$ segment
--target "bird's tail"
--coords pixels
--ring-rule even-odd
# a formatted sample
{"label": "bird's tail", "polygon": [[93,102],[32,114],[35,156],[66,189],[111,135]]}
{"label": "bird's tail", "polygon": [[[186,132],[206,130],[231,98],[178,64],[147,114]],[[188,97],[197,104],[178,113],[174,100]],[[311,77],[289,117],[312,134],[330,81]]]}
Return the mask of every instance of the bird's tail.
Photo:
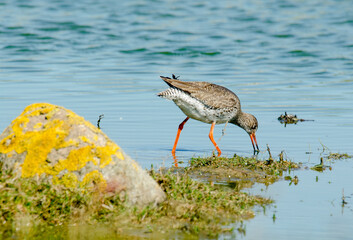
{"label": "bird's tail", "polygon": [[157,96],[171,100],[173,100],[177,98],[180,91],[180,90],[174,88],[170,88],[157,94]]}
{"label": "bird's tail", "polygon": [[[181,91],[173,86],[170,82],[171,78],[162,76],[160,76],[171,88],[168,89],[157,94],[157,96],[171,100],[173,100],[177,98],[180,95]],[[178,80],[179,76],[176,77],[173,73],[172,75],[172,79],[174,80]]]}

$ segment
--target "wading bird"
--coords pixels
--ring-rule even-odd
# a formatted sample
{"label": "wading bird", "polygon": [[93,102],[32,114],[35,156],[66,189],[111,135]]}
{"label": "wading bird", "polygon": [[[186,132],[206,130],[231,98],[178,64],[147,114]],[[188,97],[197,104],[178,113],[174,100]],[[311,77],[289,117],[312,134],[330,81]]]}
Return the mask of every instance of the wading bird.
{"label": "wading bird", "polygon": [[209,137],[218,152],[218,156],[221,156],[221,151],[218,146],[213,137],[213,133],[215,125],[229,122],[242,128],[249,134],[253,146],[254,152],[258,152],[259,150],[255,134],[258,127],[257,119],[251,114],[243,112],[242,113],[240,101],[236,94],[224,87],[214,84],[206,82],[182,81],[173,75],[173,79],[167,77],[160,76],[170,87],[170,88],[157,94],[159,96],[173,101],[183,112],[187,117],[179,126],[172,152],[173,156],[175,156],[175,152],[179,137],[184,125],[190,118],[211,124],[211,128],[209,133]]}

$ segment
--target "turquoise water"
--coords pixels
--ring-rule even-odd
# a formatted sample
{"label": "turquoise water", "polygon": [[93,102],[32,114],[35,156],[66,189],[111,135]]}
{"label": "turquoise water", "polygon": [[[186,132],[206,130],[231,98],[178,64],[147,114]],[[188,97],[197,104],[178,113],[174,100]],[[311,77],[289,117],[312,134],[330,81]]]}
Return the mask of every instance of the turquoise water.
{"label": "turquoise water", "polygon": [[[242,102],[242,110],[254,114],[260,123],[257,138],[261,151],[259,158],[267,157],[266,144],[270,146],[273,157],[284,150],[288,158],[296,162],[303,162],[309,167],[319,162],[324,145],[334,152],[353,154],[352,140],[353,124],[353,20],[351,1],[283,1],[279,0],[267,1],[137,1],[65,1],[0,1],[0,129],[4,129],[28,105],[35,102],[47,102],[63,106],[72,110],[95,124],[99,115],[104,114],[101,124],[102,130],[145,168],[149,168],[151,164],[171,166],[173,161],[170,153],[178,126],[185,117],[173,103],[157,97],[156,93],[168,87],[158,76],[180,75],[182,80],[207,81],[223,85],[237,93]],[[259,194],[269,194],[276,202],[276,207],[267,215],[262,213],[247,224],[247,233],[244,239],[258,239],[259,227],[266,226],[266,231],[261,232],[264,239],[275,237],[281,239],[290,237],[297,239],[309,236],[313,239],[333,238],[353,235],[353,230],[343,225],[334,226],[345,231],[335,231],[320,224],[314,225],[310,229],[315,234],[307,235],[308,231],[301,231],[300,224],[311,223],[323,218],[330,223],[342,222],[353,226],[352,200],[347,198],[346,212],[335,215],[330,212],[341,210],[339,202],[343,187],[346,196],[352,196],[353,188],[350,184],[353,179],[353,164],[351,159],[332,164],[334,170],[318,175],[326,181],[316,183],[315,178],[318,173],[309,171],[295,172],[301,180],[297,186],[288,186],[288,182],[279,182],[262,191],[263,186],[258,187]],[[191,120],[185,126],[179,141],[177,155],[179,160],[186,161],[193,156],[206,156],[211,154],[213,146],[208,137],[210,125]],[[219,145],[224,155],[231,156],[235,153],[246,156],[253,154],[249,136],[240,128],[228,125]],[[284,126],[277,121],[277,117],[286,111],[312,121]],[[215,140],[219,139],[223,128],[222,124],[215,129]],[[284,215],[293,217],[293,222],[285,221]],[[276,222],[272,222],[272,212],[278,216]],[[311,201],[302,201],[307,196]],[[297,188],[302,192],[291,191]]]}

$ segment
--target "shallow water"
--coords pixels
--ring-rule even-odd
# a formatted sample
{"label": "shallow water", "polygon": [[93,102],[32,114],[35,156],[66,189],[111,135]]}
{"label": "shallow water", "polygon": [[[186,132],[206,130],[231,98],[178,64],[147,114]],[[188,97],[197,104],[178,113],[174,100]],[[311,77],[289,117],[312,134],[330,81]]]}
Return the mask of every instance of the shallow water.
{"label": "shallow water", "polygon": [[[222,85],[236,92],[242,103],[243,110],[255,115],[260,123],[257,138],[261,151],[259,159],[267,157],[266,144],[270,146],[272,155],[277,156],[283,149],[288,158],[296,162],[303,162],[308,166],[318,164],[323,148],[328,147],[330,151],[353,154],[351,139],[353,130],[353,18],[350,1],[254,1],[140,1],[136,0],[123,2],[111,1],[0,1],[0,129],[4,129],[27,105],[36,102],[48,102],[69,108],[95,124],[99,115],[104,114],[101,124],[102,130],[145,168],[149,168],[151,164],[171,166],[173,161],[170,153],[178,126],[185,116],[173,103],[157,97],[156,93],[168,87],[158,76],[181,75],[181,80],[208,81]],[[246,239],[257,239],[259,233],[256,229],[264,227],[265,232],[282,239],[284,233],[296,239],[308,236],[302,228],[307,227],[317,219],[328,222],[333,221],[352,222],[353,215],[351,210],[345,211],[340,219],[332,217],[325,206],[335,199],[339,201],[343,187],[347,196],[353,195],[353,187],[345,184],[353,181],[352,161],[346,160],[333,164],[333,171],[318,174],[328,178],[341,179],[330,185],[324,184],[320,187],[310,178],[319,173],[308,171],[295,171],[300,180],[299,185],[287,187],[288,182],[280,182],[259,193],[268,194],[276,201],[276,221],[272,223],[272,216],[260,215],[247,224]],[[209,156],[214,148],[208,137],[210,125],[191,120],[185,126],[179,141],[177,155],[178,159],[185,162],[192,156]],[[219,145],[224,155],[229,156],[236,154],[249,156],[253,153],[250,138],[243,130],[235,126],[228,125]],[[353,231],[343,224],[335,227],[343,231],[334,231],[327,227],[312,227],[311,239],[322,239],[322,235],[336,238],[352,235]],[[285,111],[296,114],[300,118],[315,120],[284,126],[277,121],[277,117]],[[215,128],[215,139],[220,139],[224,125]],[[292,222],[283,221],[282,215],[287,215],[292,211]],[[332,211],[340,211],[340,204],[335,204]],[[324,204],[315,200],[320,195]],[[307,196],[311,201],[299,201]],[[347,207],[353,203],[349,198]],[[295,192],[296,187],[302,191]]]}
{"label": "shallow water", "polygon": [[[258,185],[253,189],[248,192],[260,194],[264,196],[270,197],[277,202],[271,207],[266,209],[265,213],[261,211],[253,220],[246,222],[246,233],[244,239],[352,239],[353,213],[352,198],[353,198],[351,177],[346,178],[352,173],[352,159],[348,160],[341,160],[332,164],[333,170],[328,170],[322,173],[308,170],[301,170],[295,172],[299,179],[298,185],[290,184],[286,181],[277,182],[272,186],[267,189],[264,186]],[[344,201],[348,204],[342,204],[342,196],[344,196]]]}

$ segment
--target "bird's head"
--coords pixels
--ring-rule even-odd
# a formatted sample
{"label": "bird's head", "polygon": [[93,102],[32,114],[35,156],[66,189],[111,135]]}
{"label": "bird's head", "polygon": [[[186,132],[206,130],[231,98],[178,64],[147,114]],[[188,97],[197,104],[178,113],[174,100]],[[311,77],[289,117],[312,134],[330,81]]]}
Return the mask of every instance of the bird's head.
{"label": "bird's head", "polygon": [[[256,117],[251,114],[243,112],[236,118],[231,120],[231,123],[237,125],[245,130],[249,135],[251,139],[252,144],[254,149],[254,152],[259,152],[259,148],[257,143],[256,136],[255,134],[258,128],[258,122],[256,118]],[[256,149],[255,147],[256,145]]]}

